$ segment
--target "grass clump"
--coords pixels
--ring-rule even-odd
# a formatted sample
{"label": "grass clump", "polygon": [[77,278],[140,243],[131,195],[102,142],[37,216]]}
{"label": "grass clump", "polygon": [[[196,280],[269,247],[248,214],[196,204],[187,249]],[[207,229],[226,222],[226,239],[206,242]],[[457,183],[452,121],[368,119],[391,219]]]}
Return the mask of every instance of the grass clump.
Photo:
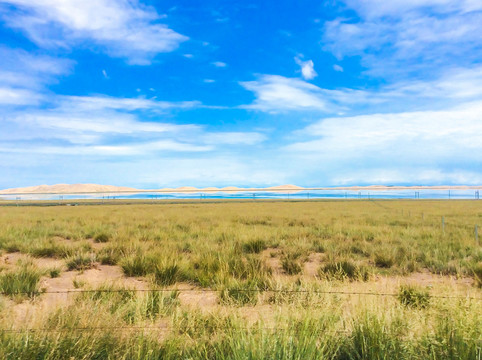
{"label": "grass clump", "polygon": [[262,260],[258,258],[253,256],[249,256],[245,258],[242,258],[233,254],[227,261],[228,275],[233,278],[239,280],[245,280],[249,281],[253,284],[257,284],[257,286],[261,287],[265,287],[271,274],[271,270]]}
{"label": "grass clump", "polygon": [[367,269],[352,262],[348,260],[331,262],[326,264],[319,269],[318,273],[320,277],[326,278],[329,280],[358,280],[367,281],[369,277],[369,273]]}
{"label": "grass clump", "polygon": [[51,279],[52,278],[56,278],[60,276],[61,270],[60,268],[52,268],[50,269],[49,269],[48,273]]}
{"label": "grass clump", "polygon": [[179,281],[181,277],[180,267],[177,264],[174,263],[170,264],[159,264],[155,266],[154,275],[155,281],[158,285],[167,286],[172,285]]}
{"label": "grass clump", "polygon": [[381,268],[390,268],[393,266],[394,262],[394,260],[392,256],[387,254],[377,253],[375,256],[375,263],[376,267]]}
{"label": "grass clump", "polygon": [[8,296],[20,296],[20,298],[26,296],[31,298],[39,294],[39,281],[42,275],[42,272],[30,262],[27,262],[20,264],[19,268],[0,275],[0,292]]}
{"label": "grass clump", "polygon": [[291,275],[296,275],[302,272],[302,267],[299,262],[299,254],[295,253],[286,253],[281,259],[281,264],[283,269],[286,274]]}
{"label": "grass clump", "polygon": [[99,233],[101,234],[97,234],[94,238],[94,242],[97,243],[105,243],[109,241],[110,239],[109,235],[105,233]]}
{"label": "grass clump", "polygon": [[81,271],[90,269],[95,267],[96,263],[96,258],[95,254],[79,253],[77,253],[77,254],[67,259],[66,264],[68,270],[70,271],[75,270],[79,270]]}
{"label": "grass clump", "polygon": [[417,308],[426,308],[429,304],[430,296],[428,291],[419,287],[414,286],[410,285],[404,285],[400,287],[398,294],[398,298],[401,304],[408,307]]}
{"label": "grass clump", "polygon": [[155,271],[158,260],[155,256],[149,256],[139,252],[135,254],[124,258],[120,260],[120,265],[123,271],[126,276],[144,276]]}
{"label": "grass clump", "polygon": [[249,253],[247,254],[254,253],[259,253],[267,248],[267,245],[265,241],[261,239],[256,239],[248,241],[242,244],[242,249],[244,253]]}
{"label": "grass clump", "polygon": [[52,240],[50,241],[41,243],[30,249],[29,248],[29,253],[33,256],[39,258],[66,258],[73,255],[75,251],[74,247],[62,244],[57,243]]}

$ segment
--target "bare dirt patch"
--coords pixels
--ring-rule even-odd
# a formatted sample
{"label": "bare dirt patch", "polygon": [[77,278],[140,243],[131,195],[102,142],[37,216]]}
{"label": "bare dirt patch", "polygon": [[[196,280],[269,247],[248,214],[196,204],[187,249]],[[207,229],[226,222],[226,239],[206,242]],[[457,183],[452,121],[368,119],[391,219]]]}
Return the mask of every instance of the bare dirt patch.
{"label": "bare dirt patch", "polygon": [[268,248],[261,252],[261,258],[266,262],[267,266],[271,268],[273,276],[278,276],[284,275],[284,274],[279,256],[280,256],[280,249]]}
{"label": "bare dirt patch", "polygon": [[[202,309],[200,310],[208,311],[218,306],[219,300],[218,293],[214,291],[203,291],[202,289],[196,290],[196,288],[190,288],[190,291],[180,291],[179,298],[181,305],[191,307],[196,307]],[[189,287],[181,286],[184,290]]]}
{"label": "bare dirt patch", "polygon": [[15,267],[19,261],[31,261],[42,270],[46,270],[52,268],[57,268],[62,269],[64,266],[64,260],[49,258],[34,258],[27,254],[25,254],[18,252],[14,252],[16,253],[11,253],[0,256],[0,267],[4,267],[8,269]]}
{"label": "bare dirt patch", "polygon": [[321,264],[324,254],[318,253],[311,253],[308,257],[307,261],[304,264],[304,275],[311,278],[315,278],[317,276],[318,270]]}

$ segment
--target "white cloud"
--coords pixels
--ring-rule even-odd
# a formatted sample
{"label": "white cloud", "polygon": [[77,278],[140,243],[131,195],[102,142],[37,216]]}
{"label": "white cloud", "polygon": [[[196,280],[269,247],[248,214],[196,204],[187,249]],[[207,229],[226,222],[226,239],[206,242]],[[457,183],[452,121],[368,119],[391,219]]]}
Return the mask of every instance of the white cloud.
{"label": "white cloud", "polygon": [[295,59],[296,63],[300,66],[301,70],[302,76],[305,80],[311,80],[315,78],[318,75],[314,69],[314,64],[312,60],[302,61],[298,55]]}
{"label": "white cloud", "polygon": [[12,49],[0,46],[0,104],[5,106],[34,105],[41,103],[47,95],[43,90],[46,84],[56,82],[55,77],[69,72],[73,63],[65,59],[60,59],[42,55],[31,54],[21,49]]}
{"label": "white cloud", "polygon": [[159,140],[161,141],[146,142],[129,144],[101,145],[82,145],[68,146],[40,145],[24,147],[9,146],[8,148],[0,148],[0,152],[17,153],[29,153],[44,154],[68,156],[72,155],[115,156],[135,156],[151,154],[154,152],[202,152],[214,150],[212,146],[188,144],[170,140]]}
{"label": "white cloud", "polygon": [[240,82],[243,87],[255,93],[256,97],[255,102],[251,105],[245,106],[248,108],[271,112],[279,112],[289,110],[312,110],[327,111],[329,107],[328,102],[323,97],[320,91],[322,89],[298,79],[290,78],[274,75],[263,75],[258,81]]}
{"label": "white cloud", "polygon": [[425,81],[420,80],[412,81],[401,81],[368,90],[361,90],[344,88],[332,89],[321,88],[302,80],[294,78],[288,78],[276,75],[260,75],[258,80],[240,83],[244,88],[254,93],[256,98],[252,104],[242,106],[243,108],[259,110],[274,113],[290,111],[313,111],[342,114],[365,111],[372,112],[389,110],[394,111],[425,108],[436,109],[457,105],[461,102],[474,101],[482,98],[482,66],[470,68],[453,68],[446,70],[437,80]]}
{"label": "white cloud", "polygon": [[474,1],[427,0],[417,1],[413,0],[405,1],[398,0],[381,2],[374,0],[362,1],[346,0],[348,7],[356,11],[360,17],[359,19],[341,17],[325,23],[323,39],[324,49],[332,52],[339,58],[346,56],[361,56],[363,64],[372,75],[392,77],[402,74],[418,73],[422,75],[433,74],[447,66],[451,66],[454,62],[466,65],[478,60],[482,42],[478,36],[482,31],[482,5]]}
{"label": "white cloud", "polygon": [[[339,183],[345,176],[345,182],[374,182],[383,173],[387,180],[382,182],[405,183],[411,182],[438,183],[444,179],[453,183],[455,173],[460,172],[476,173],[482,164],[479,154],[482,154],[482,101],[456,106],[443,111],[424,111],[366,115],[350,117],[334,117],[321,120],[297,133],[301,140],[286,146],[284,150],[292,156],[301,158],[308,162],[320,164],[322,168],[329,169],[333,178]],[[428,178],[422,173],[437,174],[437,171],[446,174],[438,178]],[[362,174],[372,174],[364,178],[359,176]],[[343,174],[335,174],[339,170]],[[389,178],[386,174],[393,174]]]}
{"label": "white cloud", "polygon": [[8,48],[0,46],[0,79],[3,86],[8,85],[13,87],[17,87],[33,89],[38,89],[49,83],[56,82],[56,77],[60,75],[68,74],[72,69],[74,62],[68,59],[58,58],[42,55],[37,55],[33,53],[29,53],[25,50]]}
{"label": "white cloud", "polygon": [[28,105],[35,104],[39,103],[41,99],[41,95],[40,95],[35,92],[26,89],[22,89],[7,87],[0,87],[0,105]]}
{"label": "white cloud", "polygon": [[139,110],[143,110],[160,111],[172,109],[188,109],[202,106],[202,104],[198,101],[169,102],[163,101],[156,101],[151,99],[139,98],[120,98],[98,95],[100,96],[58,96],[54,98],[54,102],[59,108],[63,109],[67,112],[78,111],[91,111],[107,109],[130,111]]}
{"label": "white cloud", "polygon": [[225,67],[228,65],[224,62],[218,61],[214,61],[216,62],[212,62],[212,66],[213,65],[216,67]]}
{"label": "white cloud", "polygon": [[[0,134],[0,139],[4,145],[1,151],[15,153],[36,153],[41,154],[119,156],[129,155],[136,156],[148,156],[165,152],[199,152],[212,151],[220,147],[227,147],[235,145],[252,145],[265,141],[265,136],[257,132],[212,132],[199,125],[189,124],[178,124],[161,121],[163,114],[168,110],[189,108],[200,106],[200,102],[182,102],[176,103],[157,101],[140,98],[116,98],[104,96],[55,96],[44,102],[47,108],[22,108],[6,110],[0,118],[0,124],[5,131]],[[155,115],[155,120],[146,121],[148,114]],[[0,88],[0,105],[3,94]],[[8,100],[12,103],[12,95]],[[20,99],[25,98],[22,93]]]}
{"label": "white cloud", "polygon": [[339,66],[341,65],[336,64],[334,66],[333,64],[333,69],[338,72],[342,72],[344,71],[343,67]]}
{"label": "white cloud", "polygon": [[136,0],[131,1],[119,0],[87,0],[83,1],[69,0],[0,0],[0,2],[14,7],[3,7],[3,18],[8,26],[23,30],[32,41],[43,47],[68,47],[91,41],[100,46],[110,55],[116,57],[126,58],[129,63],[142,65],[150,63],[156,54],[175,50],[181,42],[186,41],[186,37],[174,31],[164,24],[158,22],[164,17],[160,15],[152,8],[144,6]]}
{"label": "white cloud", "polygon": [[208,83],[213,83],[216,81],[212,79],[204,79],[203,82]]}
{"label": "white cloud", "polygon": [[252,104],[243,106],[243,108],[259,110],[273,113],[277,113],[287,111],[318,111],[331,113],[346,110],[346,106],[350,104],[361,103],[370,103],[381,101],[380,99],[372,98],[368,92],[343,88],[334,90],[321,88],[302,80],[294,78],[288,78],[276,75],[261,75],[258,80],[239,83],[246,89],[255,93],[256,99]]}
{"label": "white cloud", "polygon": [[203,136],[202,141],[207,144],[219,144],[242,145],[253,145],[262,142],[267,139],[265,135],[258,132],[212,132],[214,133],[209,133]]}

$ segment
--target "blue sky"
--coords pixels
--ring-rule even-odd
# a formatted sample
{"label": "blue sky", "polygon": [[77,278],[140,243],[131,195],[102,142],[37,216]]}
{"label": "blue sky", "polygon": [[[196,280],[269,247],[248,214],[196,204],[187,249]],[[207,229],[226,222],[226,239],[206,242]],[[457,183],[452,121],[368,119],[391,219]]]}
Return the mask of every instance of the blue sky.
{"label": "blue sky", "polygon": [[233,1],[41,0],[0,0],[0,188],[59,183],[99,183],[147,188],[169,186],[266,186],[290,183],[306,186],[366,185],[373,184],[482,184],[482,2],[478,0],[306,1]]}

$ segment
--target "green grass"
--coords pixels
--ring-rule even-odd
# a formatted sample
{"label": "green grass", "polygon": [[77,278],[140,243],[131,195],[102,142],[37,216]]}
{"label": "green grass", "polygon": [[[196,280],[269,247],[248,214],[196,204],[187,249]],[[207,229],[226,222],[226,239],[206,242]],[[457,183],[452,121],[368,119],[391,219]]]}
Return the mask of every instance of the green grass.
{"label": "green grass", "polygon": [[0,292],[8,296],[13,297],[17,296],[19,298],[28,297],[32,298],[40,293],[39,285],[39,281],[43,273],[29,261],[20,264],[16,270],[8,271],[0,274]]}

